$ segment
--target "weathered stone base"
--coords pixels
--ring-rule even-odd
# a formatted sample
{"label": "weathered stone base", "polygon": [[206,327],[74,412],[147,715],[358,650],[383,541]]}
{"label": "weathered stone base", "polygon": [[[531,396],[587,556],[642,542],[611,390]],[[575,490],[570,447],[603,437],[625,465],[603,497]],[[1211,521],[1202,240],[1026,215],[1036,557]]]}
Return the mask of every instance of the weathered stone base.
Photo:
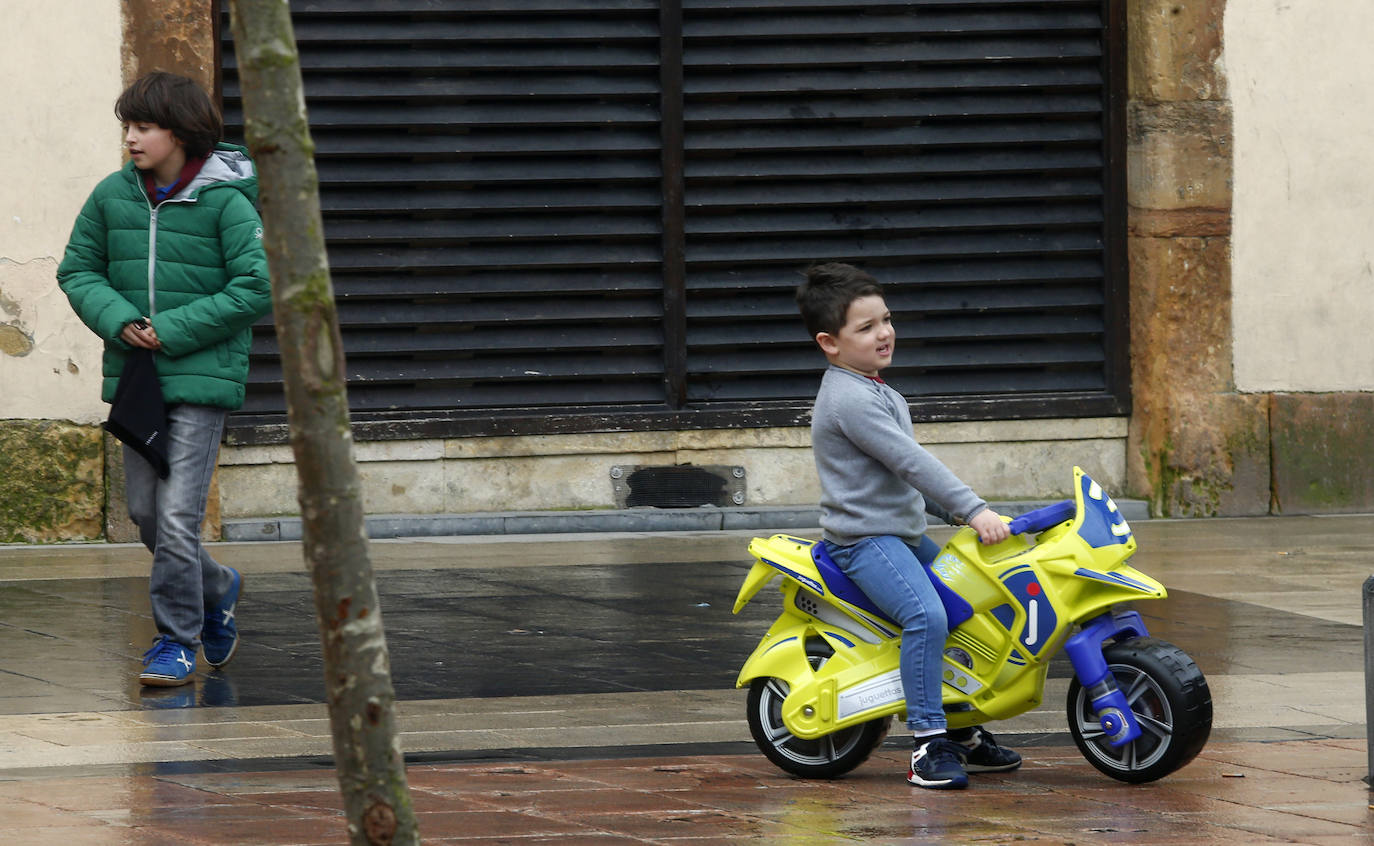
{"label": "weathered stone base", "polygon": [[1172,517],[1252,516],[1270,513],[1270,481],[1268,395],[1221,394],[1196,397],[1198,401],[1149,418],[1137,417],[1132,422],[1130,467],[1133,484],[1131,494],[1148,498],[1153,516]]}
{"label": "weathered stone base", "polygon": [[[731,465],[745,468],[745,507],[813,506],[820,500],[808,428],[778,428],[497,437],[359,443],[356,452],[365,510],[370,514],[463,514],[483,512],[616,509],[612,468],[618,465]],[[1072,466],[1080,465],[1112,493],[1125,493],[1125,418],[918,424],[915,437],[986,499],[1007,501],[1057,498],[1072,494]],[[220,454],[224,520],[299,514],[297,479],[290,448],[284,446],[228,446]]]}
{"label": "weathered stone base", "polygon": [[1280,394],[1271,395],[1269,405],[1272,436],[1274,511],[1285,514],[1374,512],[1374,473],[1370,473],[1370,459],[1374,452],[1374,393]]}
{"label": "weathered stone base", "polygon": [[[1153,516],[1175,517],[1374,512],[1374,474],[1369,473],[1369,457],[1374,454],[1374,393],[1349,392],[1314,394],[1217,394],[1154,420],[1148,438],[1138,418],[1132,425],[1131,479],[1150,480],[1149,499]],[[1169,424],[1165,430],[1158,427],[1161,420]]]}
{"label": "weathered stone base", "polygon": [[54,421],[0,420],[0,543],[34,543],[97,539],[102,536],[104,507],[103,466],[104,452],[101,428]]}

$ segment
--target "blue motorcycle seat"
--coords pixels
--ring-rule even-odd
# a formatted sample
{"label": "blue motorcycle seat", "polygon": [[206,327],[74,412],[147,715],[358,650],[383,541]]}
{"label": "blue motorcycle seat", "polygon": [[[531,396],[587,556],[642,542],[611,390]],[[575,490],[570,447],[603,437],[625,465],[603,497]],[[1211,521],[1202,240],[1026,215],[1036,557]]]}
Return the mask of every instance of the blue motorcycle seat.
{"label": "blue motorcycle seat", "polygon": [[827,588],[837,597],[855,606],[873,614],[882,620],[901,628],[899,624],[880,609],[869,598],[841,569],[828,554],[824,542],[817,541],[812,547],[812,558]]}
{"label": "blue motorcycle seat", "polygon": [[[827,588],[837,597],[876,616],[880,619],[900,627],[900,623],[881,610],[843,571],[833,560],[826,549],[824,542],[816,542],[812,547],[812,558]],[[948,630],[952,630],[973,616],[973,609],[967,601],[952,590],[937,575],[930,571],[930,562],[921,562],[946,610]]]}

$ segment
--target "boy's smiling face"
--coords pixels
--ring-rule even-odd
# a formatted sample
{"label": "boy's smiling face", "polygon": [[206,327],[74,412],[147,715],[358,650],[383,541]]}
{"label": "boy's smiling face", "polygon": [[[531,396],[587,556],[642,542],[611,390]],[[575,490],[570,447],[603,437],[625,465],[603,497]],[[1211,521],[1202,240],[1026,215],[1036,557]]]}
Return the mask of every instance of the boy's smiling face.
{"label": "boy's smiling face", "polygon": [[819,333],[815,339],[831,363],[866,376],[877,377],[880,371],[891,364],[895,345],[895,332],[891,320],[891,314],[881,296],[872,295],[857,298],[849,304],[844,325],[837,334]]}

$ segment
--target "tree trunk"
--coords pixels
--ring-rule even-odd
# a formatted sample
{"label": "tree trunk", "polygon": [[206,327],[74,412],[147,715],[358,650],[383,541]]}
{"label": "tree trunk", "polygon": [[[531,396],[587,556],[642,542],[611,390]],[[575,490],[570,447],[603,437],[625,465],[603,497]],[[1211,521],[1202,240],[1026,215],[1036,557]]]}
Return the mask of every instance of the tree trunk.
{"label": "tree trunk", "polygon": [[311,573],[322,646],[335,760],[352,844],[411,844],[419,840],[398,741],[388,654],[366,535],[357,469],[354,461],[345,382],[345,364],[324,243],[314,152],[304,102],[299,61],[288,4],[282,0],[231,0],[232,24],[241,82],[247,142],[258,166],[265,247],[271,269],[276,330],[281,349],[290,434],[298,476],[306,564]]}

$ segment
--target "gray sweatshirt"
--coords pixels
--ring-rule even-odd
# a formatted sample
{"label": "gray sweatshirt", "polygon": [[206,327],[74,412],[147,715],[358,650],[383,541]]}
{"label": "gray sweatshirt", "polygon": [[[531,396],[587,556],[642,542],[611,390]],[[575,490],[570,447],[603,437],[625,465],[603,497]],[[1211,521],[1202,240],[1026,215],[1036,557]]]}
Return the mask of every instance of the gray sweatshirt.
{"label": "gray sweatshirt", "polygon": [[826,541],[849,546],[868,536],[893,535],[915,544],[927,528],[924,494],[963,523],[988,505],[936,458],[915,441],[907,400],[887,385],[832,364],[824,374],[813,409],[811,429],[813,452],[821,484],[821,523]]}

